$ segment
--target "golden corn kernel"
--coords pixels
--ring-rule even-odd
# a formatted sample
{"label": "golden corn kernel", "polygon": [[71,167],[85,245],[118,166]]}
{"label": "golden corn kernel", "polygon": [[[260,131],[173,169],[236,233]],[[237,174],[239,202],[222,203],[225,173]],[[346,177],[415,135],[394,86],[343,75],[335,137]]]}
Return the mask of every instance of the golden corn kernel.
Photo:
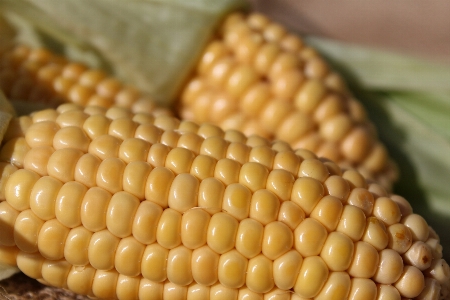
{"label": "golden corn kernel", "polygon": [[191,268],[191,264],[192,250],[185,247],[181,245],[177,247],[170,250],[168,254],[167,261],[167,277],[169,281],[175,284],[183,286],[190,284],[193,280]]}
{"label": "golden corn kernel", "polygon": [[183,214],[181,222],[181,240],[184,246],[190,249],[196,249],[206,244],[206,239],[207,233],[206,229],[211,217],[205,210],[196,208],[187,211]]}
{"label": "golden corn kernel", "polygon": [[[131,236],[121,239],[117,247],[114,260],[114,265],[116,270],[121,274],[128,276],[136,276],[141,274],[141,259],[143,255],[145,249],[145,245],[144,245]],[[138,257],[140,259],[134,259]]]}
{"label": "golden corn kernel", "polygon": [[[93,187],[87,191],[85,195],[81,204],[81,210],[80,215],[81,221],[84,227],[89,230],[95,232],[102,230],[106,228],[106,212],[110,201],[112,196],[109,192],[101,188],[97,187]],[[92,218],[93,215],[98,216],[97,218]]]}
{"label": "golden corn kernel", "polygon": [[307,298],[311,298],[317,296],[321,290],[325,283],[327,279],[329,274],[329,270],[322,258],[318,256],[309,256],[304,258],[297,280],[295,284],[294,289],[295,293],[302,297]]}
{"label": "golden corn kernel", "polygon": [[322,184],[317,180],[312,178],[304,177],[299,177],[295,182],[292,191],[291,200],[300,206],[307,216],[309,215],[324,194],[324,189]]}
{"label": "golden corn kernel", "polygon": [[181,228],[181,220],[182,216],[179,212],[171,208],[169,208],[164,210],[160,218],[157,229],[156,234],[156,238],[158,243],[165,247],[165,248],[170,249],[174,248],[181,244],[181,238],[180,234]]}
{"label": "golden corn kernel", "polygon": [[346,299],[350,291],[351,281],[350,276],[345,272],[330,272],[328,278],[323,287],[321,292],[314,298],[320,300],[330,299],[330,297],[335,297],[338,299]]}
{"label": "golden corn kernel", "polygon": [[167,279],[167,274],[166,267],[169,250],[162,246],[157,243],[152,243],[154,244],[147,245],[145,249],[142,257],[141,268],[141,272],[144,277],[149,280],[156,282],[161,282]]}
{"label": "golden corn kernel", "polygon": [[377,270],[373,278],[378,282],[384,284],[392,284],[397,281],[400,277],[403,271],[403,261],[400,255],[395,251],[391,249],[385,249],[379,252],[379,262]]}
{"label": "golden corn kernel", "polygon": [[351,288],[348,297],[349,300],[373,300],[377,299],[377,289],[376,285],[372,280],[365,278],[352,278],[351,281]]}
{"label": "golden corn kernel", "polygon": [[262,249],[262,245],[264,230],[264,228],[261,223],[252,218],[248,218],[241,221],[237,230],[236,243],[235,248],[243,255],[247,258],[252,258],[259,254]]}
{"label": "golden corn kernel", "polygon": [[71,264],[75,266],[86,266],[89,262],[88,253],[89,243],[93,234],[92,232],[88,230],[83,226],[79,226],[70,230],[67,236],[64,246],[64,258]]}
{"label": "golden corn kernel", "polygon": [[418,240],[422,241],[426,241],[428,239],[429,233],[429,229],[423,217],[417,214],[411,214],[404,217],[401,221],[401,223],[408,227],[410,230],[414,241]]}
{"label": "golden corn kernel", "polygon": [[53,152],[48,161],[47,167],[47,171],[48,175],[53,177],[65,183],[70,181],[74,181],[75,170],[77,162],[83,154],[82,150],[69,148],[64,148]]}
{"label": "golden corn kernel", "polygon": [[234,247],[235,243],[235,239],[239,222],[233,217],[226,213],[220,212],[213,215],[210,220],[208,227],[207,234],[207,243],[209,247],[218,253],[222,254],[230,250]]}
{"label": "golden corn kernel", "polygon": [[378,284],[377,287],[378,293],[378,297],[377,299],[385,300],[390,299],[400,300],[401,298],[400,294],[397,289],[393,286],[392,285]]}
{"label": "golden corn kernel", "polygon": [[64,244],[70,229],[55,219],[51,219],[53,220],[46,221],[42,226],[39,232],[38,241],[38,249],[42,256],[50,260],[58,260],[64,258]]}
{"label": "golden corn kernel", "polygon": [[274,260],[288,251],[292,248],[294,240],[292,231],[287,225],[279,221],[275,221],[270,223],[265,226],[264,231],[262,246],[262,252],[268,259]]}
{"label": "golden corn kernel", "polygon": [[333,232],[328,235],[326,240],[321,251],[320,255],[327,265],[330,270],[335,271],[343,271],[348,269],[351,263],[353,257],[354,249],[354,245],[352,241],[349,237],[342,233],[337,232]]}
{"label": "golden corn kernel", "polygon": [[293,230],[305,219],[305,214],[303,210],[296,204],[292,201],[284,201],[281,205],[278,216],[278,220],[283,222],[287,225]]}
{"label": "golden corn kernel", "polygon": [[337,226],[340,219],[343,208],[342,202],[337,198],[328,195],[322,198],[317,204],[311,213],[310,217],[315,219],[325,226],[329,232],[334,231]]}
{"label": "golden corn kernel", "polygon": [[93,267],[99,270],[110,270],[114,268],[115,254],[116,249],[120,241],[120,239],[112,234],[107,230],[103,230],[94,233],[91,238],[88,248],[88,252],[89,262]]}
{"label": "golden corn kernel", "polygon": [[375,248],[368,243],[361,241],[359,241],[354,244],[354,253],[352,261],[347,271],[351,276],[361,278],[370,278],[374,275],[377,270],[379,263],[379,254]]}
{"label": "golden corn kernel", "polygon": [[305,218],[297,227],[294,232],[295,238],[295,247],[298,252],[304,257],[319,255],[326,240],[328,233],[325,227],[319,222],[312,218]]}
{"label": "golden corn kernel", "polygon": [[76,293],[80,294],[93,296],[92,291],[92,283],[96,270],[92,266],[88,265],[81,267],[72,267],[67,277],[67,287]]}
{"label": "golden corn kernel", "polygon": [[397,289],[401,295],[401,296],[409,298],[413,298],[419,295],[423,289],[425,284],[424,280],[424,276],[422,272],[414,266],[405,265],[403,271],[398,280],[394,285]]}
{"label": "golden corn kernel", "polygon": [[92,290],[95,297],[102,298],[116,298],[116,287],[118,279],[118,275],[119,275],[116,271],[112,270],[106,271],[101,270],[97,270],[95,273],[94,278],[92,282]]}
{"label": "golden corn kernel", "polygon": [[218,278],[222,285],[229,288],[239,288],[244,285],[246,278],[246,273],[248,261],[245,257],[236,250],[232,250],[220,256],[218,267]]}
{"label": "golden corn kernel", "polygon": [[291,250],[274,260],[273,267],[273,272],[274,282],[276,286],[283,290],[288,290],[294,287],[298,275],[303,262],[303,258],[296,250]]}
{"label": "golden corn kernel", "polygon": [[33,253],[38,251],[38,239],[40,230],[44,223],[44,221],[39,218],[29,209],[20,212],[16,219],[14,226],[14,239],[15,243],[20,250],[29,253]]}
{"label": "golden corn kernel", "polygon": [[273,276],[272,278],[273,268],[273,262],[263,255],[259,254],[248,261],[248,265],[246,277],[246,285],[253,291],[260,293],[265,293],[271,290],[274,285]]}

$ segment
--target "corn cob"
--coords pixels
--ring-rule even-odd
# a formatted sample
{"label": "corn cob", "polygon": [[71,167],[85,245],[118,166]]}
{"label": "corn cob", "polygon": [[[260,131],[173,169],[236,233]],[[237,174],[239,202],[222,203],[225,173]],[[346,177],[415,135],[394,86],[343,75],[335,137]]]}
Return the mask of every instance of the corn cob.
{"label": "corn cob", "polygon": [[155,114],[171,114],[170,110],[157,106],[155,101],[149,96],[142,93],[132,86],[124,84],[118,80],[110,76],[106,72],[99,69],[92,69],[81,63],[69,61],[62,56],[57,55],[44,48],[33,49],[24,45],[17,45],[0,51],[0,87],[9,99],[25,101],[29,103],[45,103],[49,106],[55,107],[61,103],[70,102],[84,106],[93,105],[108,108],[113,105],[128,108],[135,112],[144,111],[151,111]]}
{"label": "corn cob", "polygon": [[442,255],[438,236],[401,196],[389,195],[381,185],[367,182],[361,174],[351,169],[341,169],[328,159],[320,159],[308,150],[293,150],[287,143],[244,134],[234,130],[224,131],[213,125],[181,121],[173,117],[131,112],[122,108],[81,107],[74,104],[64,104],[55,109],[48,109],[15,119],[8,128],[0,153],[1,174],[0,187],[0,264],[15,265],[28,276],[48,285],[66,288],[80,294],[109,299],[301,299],[448,299],[449,268]]}
{"label": "corn cob", "polygon": [[312,48],[305,44],[302,39],[279,24],[258,13],[244,14],[236,13],[228,16],[215,36],[205,49],[191,80],[187,84],[182,94],[178,109],[181,118],[198,122],[210,122],[223,128],[240,130],[248,135],[257,134],[270,139],[279,139],[290,143],[292,147],[309,149],[321,157],[326,157],[346,167],[354,167],[368,178],[375,180],[389,189],[397,174],[394,164],[390,161],[385,147],[377,138],[375,129],[367,118],[364,108],[349,92],[342,78],[330,68],[323,58]]}

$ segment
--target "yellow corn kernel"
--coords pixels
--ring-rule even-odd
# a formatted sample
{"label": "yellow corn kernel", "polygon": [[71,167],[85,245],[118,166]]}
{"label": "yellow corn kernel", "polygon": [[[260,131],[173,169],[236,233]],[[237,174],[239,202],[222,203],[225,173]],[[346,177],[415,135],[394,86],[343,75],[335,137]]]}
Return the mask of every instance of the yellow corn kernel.
{"label": "yellow corn kernel", "polygon": [[321,291],[315,298],[316,299],[321,300],[330,299],[330,297],[336,297],[336,299],[343,299],[347,298],[350,291],[350,287],[351,283],[350,276],[345,272],[331,272]]}
{"label": "yellow corn kernel", "polygon": [[291,200],[300,206],[307,216],[309,215],[318,202],[323,197],[324,193],[324,188],[322,184],[317,180],[313,178],[305,177],[299,177],[295,182],[292,191]]}
{"label": "yellow corn kernel", "polygon": [[39,233],[38,240],[38,249],[42,256],[50,260],[58,260],[64,258],[64,248],[66,239],[70,229],[55,219],[51,219],[53,220],[46,221],[42,226]]}
{"label": "yellow corn kernel", "polygon": [[343,208],[342,202],[337,198],[328,195],[322,198],[317,204],[311,213],[310,217],[315,219],[325,226],[329,232],[334,231],[337,226],[339,221],[339,217],[341,216]]}
{"label": "yellow corn kernel", "polygon": [[273,262],[262,254],[260,254],[249,260],[248,263],[246,278],[246,285],[253,291],[260,293],[266,293],[271,290],[274,285],[273,276],[272,278],[273,270]]}
{"label": "yellow corn kernel", "polygon": [[283,222],[275,221],[266,225],[264,231],[262,247],[262,253],[267,257],[272,260],[274,260],[288,251],[292,248],[294,241],[293,233],[291,229],[286,225]]}
{"label": "yellow corn kernel", "polygon": [[14,239],[15,243],[20,250],[29,253],[33,253],[38,251],[38,239],[40,230],[44,223],[44,221],[39,218],[29,209],[20,212],[16,219],[14,226]]}
{"label": "yellow corn kernel", "polygon": [[252,218],[248,218],[240,222],[238,227],[235,248],[243,255],[248,258],[252,258],[260,253],[262,249],[262,243],[263,239],[264,229],[263,225],[259,222]]}
{"label": "yellow corn kernel", "polygon": [[325,227],[319,222],[312,218],[307,218],[302,221],[294,231],[295,239],[295,248],[302,256],[307,257],[312,256],[319,255],[326,240],[328,233]]}
{"label": "yellow corn kernel", "polygon": [[75,266],[86,266],[89,262],[88,252],[85,250],[89,248],[89,243],[92,237],[93,233],[85,228],[84,226],[80,226],[70,230],[67,236],[64,246],[64,256],[67,261],[71,264]]}
{"label": "yellow corn kernel", "polygon": [[193,277],[195,281],[202,285],[209,286],[217,282],[218,278],[218,274],[219,262],[220,255],[207,246],[202,246],[202,247],[195,249],[192,254],[192,269]]}
{"label": "yellow corn kernel", "polygon": [[193,280],[191,265],[192,250],[185,247],[182,245],[175,248],[169,250],[167,261],[167,279],[175,284],[182,286],[185,286],[191,283]]}
{"label": "yellow corn kernel", "polygon": [[116,270],[121,274],[128,276],[137,276],[141,274],[141,259],[134,259],[137,257],[142,259],[145,248],[145,245],[141,243],[131,236],[121,239],[117,247],[115,255],[114,264]]}
{"label": "yellow corn kernel", "polygon": [[67,288],[74,292],[78,294],[93,296],[92,287],[92,283],[96,270],[91,266],[86,264],[82,266],[72,266],[67,277]]}
{"label": "yellow corn kernel", "polygon": [[410,230],[414,241],[418,240],[420,241],[424,241],[424,242],[428,239],[429,233],[429,228],[426,223],[426,222],[423,217],[417,214],[412,214],[405,216],[401,221],[401,223],[408,227]]}
{"label": "yellow corn kernel", "polygon": [[207,233],[206,229],[209,223],[211,217],[205,210],[197,208],[186,211],[183,215],[181,222],[181,240],[184,246],[190,249],[196,249],[206,244]]}
{"label": "yellow corn kernel", "polygon": [[[257,136],[248,137],[236,131],[224,131],[212,125],[198,125],[173,118],[142,114],[138,116],[119,108],[102,109],[66,104],[51,112],[36,113],[31,128],[36,124],[57,120],[61,115],[77,111],[105,118],[80,118],[67,126],[63,125],[49,135],[57,136],[68,127],[85,128],[87,121],[101,136],[86,134],[88,147],[69,146],[61,149],[37,144],[28,148],[23,158],[37,149],[43,149],[44,164],[26,163],[7,168],[9,156],[1,157],[3,170],[0,180],[0,242],[10,261],[26,274],[46,284],[72,289],[77,292],[94,297],[126,299],[133,298],[147,299],[149,291],[160,297],[200,298],[208,294],[209,299],[253,299],[364,298],[415,297],[419,295],[447,295],[450,273],[437,236],[421,216],[413,213],[404,198],[391,196],[381,187],[368,183],[360,173],[351,169],[342,171],[332,162],[304,149],[294,150],[283,142],[272,142]],[[121,134],[125,139],[118,138],[108,129],[114,120],[125,119],[128,125]],[[12,122],[13,126],[20,126],[20,122]]]}
{"label": "yellow corn kernel", "polygon": [[387,300],[387,299],[391,299],[400,300],[401,298],[399,291],[393,286],[392,285],[378,284],[377,285],[378,295],[378,299]]}
{"label": "yellow corn kernel", "polygon": [[400,223],[397,223],[392,225],[387,228],[389,239],[388,247],[395,250],[401,254],[402,254],[408,250],[412,244],[412,236],[411,232],[408,227]]}
{"label": "yellow corn kernel", "polygon": [[146,246],[143,255],[141,266],[141,271],[143,276],[148,279],[155,282],[162,282],[167,278],[167,274],[166,267],[169,250],[165,248],[157,243],[153,243],[153,244]]}
{"label": "yellow corn kernel", "polygon": [[167,249],[171,249],[177,247],[181,242],[181,234],[180,236],[181,228],[181,220],[182,216],[179,212],[171,208],[169,208],[164,210],[162,214],[158,223],[156,234],[156,238],[157,242]]}
{"label": "yellow corn kernel", "polygon": [[294,285],[297,279],[301,267],[303,262],[303,258],[296,250],[291,250],[274,260],[273,266],[274,270],[273,274],[274,278],[274,282],[276,286],[283,290],[290,290]]}
{"label": "yellow corn kernel", "polygon": [[209,247],[218,253],[222,254],[230,250],[234,247],[237,230],[239,222],[235,218],[228,214],[224,212],[220,212],[213,215],[210,220],[208,227],[207,234],[207,243]]}
{"label": "yellow corn kernel", "polygon": [[347,270],[351,263],[352,258],[354,253],[354,245],[352,241],[349,237],[342,233],[337,232],[333,232],[328,235],[321,252],[320,255],[327,265],[330,270],[335,271],[342,271]]}
{"label": "yellow corn kernel", "polygon": [[391,249],[385,249],[379,252],[379,260],[378,267],[374,275],[374,279],[378,282],[384,284],[392,284],[398,280],[402,273],[403,269],[403,261],[401,256],[395,251]]}
{"label": "yellow corn kernel", "polygon": [[97,270],[95,273],[94,278],[92,282],[92,291],[95,297],[102,298],[116,298],[116,287],[118,279],[118,273],[113,270],[105,271],[101,270]]}
{"label": "yellow corn kernel", "polygon": [[379,262],[379,254],[375,248],[369,244],[363,241],[359,241],[354,244],[354,253],[352,261],[347,271],[351,276],[361,278],[370,278],[374,275],[377,270]]}
{"label": "yellow corn kernel", "polygon": [[292,201],[284,201],[281,205],[278,216],[278,220],[285,223],[287,225],[293,230],[294,229],[305,219],[305,214],[303,210],[296,204]]}
{"label": "yellow corn kernel", "polygon": [[120,239],[105,229],[101,231],[95,232],[90,239],[90,243],[87,250],[88,252],[89,263],[95,268],[99,270],[111,270],[114,266],[114,260],[115,252],[120,241]]}
{"label": "yellow corn kernel", "polygon": [[362,240],[367,242],[374,246],[377,250],[381,250],[385,248],[388,243],[388,237],[386,228],[384,224],[380,220],[375,217],[369,217],[367,220],[367,225],[366,230],[363,236]]}
{"label": "yellow corn kernel", "polygon": [[311,298],[316,296],[322,289],[327,279],[329,274],[329,270],[324,261],[318,256],[309,256],[304,258],[298,277],[294,286],[294,291],[300,296],[306,298]]}
{"label": "yellow corn kernel", "polygon": [[352,278],[351,281],[351,288],[348,297],[349,300],[361,300],[365,299],[370,300],[375,300],[377,296],[377,289],[376,284],[372,280],[365,278]]}
{"label": "yellow corn kernel", "polygon": [[229,288],[239,288],[243,286],[246,281],[245,275],[247,270],[248,260],[241,254],[236,250],[232,250],[220,256],[218,267],[218,278],[221,284]]}
{"label": "yellow corn kernel", "polygon": [[64,260],[50,260],[46,259],[43,263],[41,272],[43,280],[49,285],[57,287],[67,287],[67,278],[69,273],[72,266],[68,262]]}
{"label": "yellow corn kernel", "polygon": [[397,281],[394,285],[403,297],[412,298],[417,297],[422,291],[425,285],[423,273],[417,268],[413,266],[405,265],[402,273]]}

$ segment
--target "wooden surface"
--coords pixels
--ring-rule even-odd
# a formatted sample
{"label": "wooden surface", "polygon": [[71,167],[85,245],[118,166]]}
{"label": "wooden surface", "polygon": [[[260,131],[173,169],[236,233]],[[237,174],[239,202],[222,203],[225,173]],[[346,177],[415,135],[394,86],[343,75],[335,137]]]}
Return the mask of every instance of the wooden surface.
{"label": "wooden surface", "polygon": [[44,286],[35,280],[27,277],[23,273],[19,273],[11,277],[0,282],[0,300],[26,300],[24,299],[34,300],[88,300],[89,298],[85,296],[81,296],[63,289]]}

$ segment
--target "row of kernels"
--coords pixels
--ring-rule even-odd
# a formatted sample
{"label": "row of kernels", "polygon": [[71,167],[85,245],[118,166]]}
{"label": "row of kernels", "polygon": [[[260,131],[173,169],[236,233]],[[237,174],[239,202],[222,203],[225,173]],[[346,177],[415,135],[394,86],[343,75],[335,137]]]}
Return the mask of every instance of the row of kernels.
{"label": "row of kernels", "polygon": [[[300,295],[317,294],[313,289],[305,290],[300,294],[282,289],[274,288],[264,295],[255,292],[245,286],[237,289],[227,287],[219,283],[204,285],[194,282],[186,286],[181,286],[167,280],[161,280],[157,282],[141,277],[133,278],[120,274],[114,270],[108,271],[97,270],[90,265],[82,266],[72,266],[64,261],[50,262],[38,254],[31,254],[19,252],[17,256],[18,265],[27,275],[40,280],[45,283],[67,288],[80,294],[102,297],[125,299],[131,298],[148,299],[171,299],[170,295],[177,299],[299,299],[305,299]],[[344,272],[331,272],[327,279],[319,278],[321,282],[315,285],[325,286],[317,296],[326,298],[334,292],[340,292],[344,297],[348,295],[349,299],[375,299],[377,295],[380,300],[389,295],[400,298],[398,291],[391,286],[377,285],[369,279],[355,278],[350,279]],[[439,287],[433,279],[428,279],[432,283],[426,285],[428,289],[434,289],[434,294]],[[306,263],[310,265],[310,258]],[[301,278],[307,282],[308,278]]]}
{"label": "row of kernels", "polygon": [[[149,153],[147,159],[151,164],[154,160],[152,156],[161,152],[154,153],[152,149],[161,148],[157,145],[152,146],[139,139],[131,138],[121,142],[115,138],[109,135],[103,135],[93,140],[87,147],[89,151],[105,161],[91,164],[95,158],[90,159],[76,150],[63,148],[53,153],[48,145],[50,141],[46,143],[41,140],[33,146],[40,147],[37,149],[32,149],[29,156],[24,158],[28,167],[42,175],[52,172],[56,175],[65,173],[68,177],[59,179],[66,181],[70,180],[72,171],[88,164],[82,162],[86,159],[90,162],[88,165],[106,165],[120,162],[116,159],[111,159],[118,156],[126,162],[137,160],[144,160],[147,152]],[[177,173],[188,172],[194,160],[194,155],[189,151],[179,148],[177,148],[169,151],[167,148],[165,155],[158,161],[154,162],[154,165],[165,165]],[[323,164],[316,160],[305,160],[300,164],[299,173],[304,176],[315,177],[323,181],[329,174],[328,170]],[[264,162],[264,158],[268,158],[267,154],[270,153],[272,159],[266,161],[266,165],[272,165],[275,158],[275,152],[267,148],[257,148],[251,149],[249,161],[255,161]],[[62,160],[77,163],[82,156],[83,158],[78,167],[67,164],[66,169],[71,172],[64,172],[56,170],[57,162]],[[221,157],[225,155],[215,155],[209,144],[213,147],[213,143],[208,139],[201,144],[206,144],[200,152],[209,155]],[[35,167],[41,165],[47,165],[42,161],[35,161],[37,157],[42,158],[47,155],[49,165],[47,167],[45,171]],[[48,126],[55,127],[46,122],[40,122],[33,125]],[[274,191],[280,190],[274,181],[272,184]],[[251,167],[251,163],[248,163],[243,166],[249,166],[249,174],[253,172]],[[43,152],[42,155],[36,155],[36,152]],[[247,185],[252,185],[253,183],[247,181]],[[66,127],[62,129],[74,128],[78,127]],[[122,163],[122,169],[126,166]],[[281,196],[282,200],[287,196]],[[264,178],[260,178],[259,181],[264,180]],[[246,173],[246,168],[242,171]],[[286,174],[288,177],[293,175]],[[56,135],[61,132],[57,131]],[[57,171],[49,171],[54,169]]]}
{"label": "row of kernels", "polygon": [[[86,119],[83,124],[83,128],[86,134],[77,127],[69,126],[59,129],[58,125],[51,121],[42,121],[32,125],[27,135],[26,139],[32,147],[43,146],[54,146],[55,148],[76,147],[85,152],[87,148],[101,158],[107,158],[109,153],[112,156],[118,156],[126,160],[136,159],[130,156],[136,156],[137,150],[133,151],[133,145],[139,146],[140,153],[147,151],[146,146],[141,142],[137,140],[133,140],[129,141],[128,145],[121,145],[119,140],[131,137],[135,130],[135,136],[139,138],[148,139],[152,143],[159,141],[172,147],[178,145],[191,148],[195,152],[201,152],[219,158],[226,156],[240,158],[242,164],[247,158],[251,161],[257,161],[271,167],[276,152],[272,151],[260,151],[257,149],[253,149],[247,154],[250,149],[242,151],[237,147],[235,152],[231,149],[226,152],[216,145],[219,138],[208,139],[200,144],[201,140],[198,136],[196,143],[187,143],[188,137],[192,139],[194,135],[190,133],[186,133],[180,136],[174,132],[165,132],[163,133],[154,126],[149,124],[142,124],[137,127],[137,124],[128,122],[134,129],[124,131],[123,126],[119,126],[122,133],[118,133],[111,129],[111,123],[108,119],[99,115],[95,115]],[[126,121],[121,119],[116,119],[112,123],[117,122]],[[88,137],[95,140],[90,144]],[[253,139],[249,138],[246,142],[251,143]],[[108,133],[112,136],[101,136]],[[69,139],[74,136],[79,138]],[[200,133],[202,128],[198,128]],[[283,149],[289,149],[284,146]],[[156,118],[155,123],[159,120]]]}

